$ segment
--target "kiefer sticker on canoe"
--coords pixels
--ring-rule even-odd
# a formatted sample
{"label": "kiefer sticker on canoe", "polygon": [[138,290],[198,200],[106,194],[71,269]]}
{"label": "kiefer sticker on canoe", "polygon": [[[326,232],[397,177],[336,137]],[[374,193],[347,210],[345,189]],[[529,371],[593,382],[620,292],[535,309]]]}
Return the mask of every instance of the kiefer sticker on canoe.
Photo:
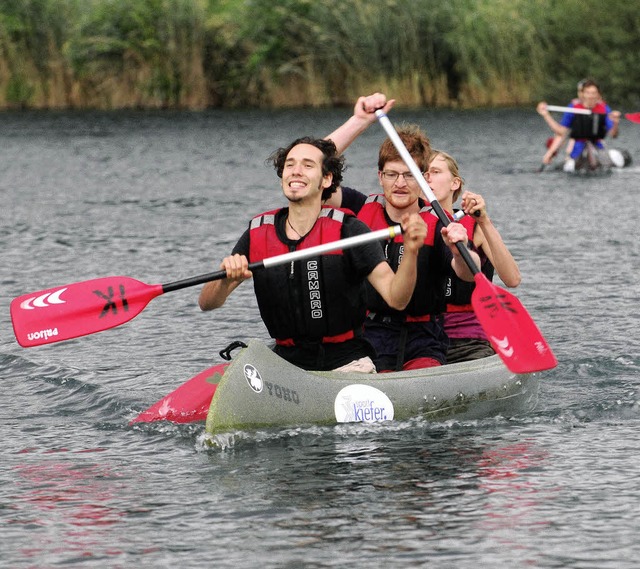
{"label": "kiefer sticker on canoe", "polygon": [[379,422],[393,420],[394,416],[394,407],[387,395],[378,389],[371,386],[359,384],[354,384],[346,387],[341,390],[336,397],[334,404],[335,415],[337,422]]}

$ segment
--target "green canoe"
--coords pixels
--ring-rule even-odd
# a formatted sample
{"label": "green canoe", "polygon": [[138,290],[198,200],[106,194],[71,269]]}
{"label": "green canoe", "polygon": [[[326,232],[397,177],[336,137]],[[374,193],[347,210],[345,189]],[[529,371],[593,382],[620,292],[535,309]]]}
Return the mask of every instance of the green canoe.
{"label": "green canoe", "polygon": [[376,422],[406,419],[419,416],[431,420],[458,419],[475,419],[499,415],[510,416],[531,411],[536,405],[539,381],[539,374],[514,374],[507,369],[498,356],[433,368],[380,374],[305,371],[283,360],[263,343],[252,339],[233,359],[218,382],[206,419],[206,432],[212,434],[238,429],[314,424],[328,425],[343,422]]}

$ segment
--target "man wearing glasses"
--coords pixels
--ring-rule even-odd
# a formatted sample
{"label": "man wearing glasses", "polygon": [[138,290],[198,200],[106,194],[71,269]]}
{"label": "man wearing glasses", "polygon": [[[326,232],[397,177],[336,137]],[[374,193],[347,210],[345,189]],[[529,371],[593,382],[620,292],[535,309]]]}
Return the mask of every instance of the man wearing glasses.
{"label": "man wearing glasses", "polygon": [[[378,371],[395,371],[437,366],[446,363],[447,338],[444,332],[442,314],[445,309],[445,285],[450,266],[462,280],[472,281],[473,277],[454,245],[447,246],[441,233],[443,226],[436,216],[429,211],[429,205],[422,198],[421,188],[398,153],[391,140],[386,139],[378,151],[378,179],[383,192],[366,196],[350,188],[344,187],[332,195],[328,203],[333,206],[350,209],[373,230],[392,225],[408,213],[418,213],[427,224],[427,236],[418,256],[418,272],[414,294],[404,311],[394,310],[371,287],[367,287],[367,305],[369,312],[365,325],[365,336],[378,352],[375,362]],[[379,94],[358,99],[352,117],[329,136],[341,152],[376,119],[374,113],[377,108],[390,109],[394,102]],[[397,133],[421,171],[427,172],[431,150],[429,139],[414,125],[400,127]],[[398,270],[404,254],[402,235],[384,244],[386,258],[394,271]],[[459,224],[451,223],[448,230],[465,234],[461,241],[467,243],[466,230]],[[475,252],[471,252],[475,262],[480,262]]]}

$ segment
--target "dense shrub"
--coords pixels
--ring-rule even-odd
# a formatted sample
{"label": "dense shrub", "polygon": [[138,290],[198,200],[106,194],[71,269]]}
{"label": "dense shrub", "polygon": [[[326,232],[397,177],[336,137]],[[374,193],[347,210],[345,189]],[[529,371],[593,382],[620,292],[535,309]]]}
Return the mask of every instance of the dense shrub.
{"label": "dense shrub", "polygon": [[619,107],[640,105],[638,89],[640,69],[632,64],[640,47],[640,13],[633,3],[614,0],[450,0],[229,0],[1,0],[0,5],[0,108],[130,107],[191,108],[246,106],[315,106],[351,104],[358,95],[377,90],[388,92],[406,106],[426,105],[463,107],[529,105],[542,98],[562,104],[573,96],[577,80],[590,75],[600,82],[608,101]]}

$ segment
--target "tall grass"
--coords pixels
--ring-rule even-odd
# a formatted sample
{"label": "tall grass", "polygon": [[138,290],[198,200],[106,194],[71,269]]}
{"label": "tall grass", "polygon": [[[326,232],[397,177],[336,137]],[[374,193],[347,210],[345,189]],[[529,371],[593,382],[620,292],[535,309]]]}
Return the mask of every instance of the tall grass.
{"label": "tall grass", "polygon": [[134,106],[139,107],[170,107],[201,108],[207,105],[206,86],[202,57],[204,41],[205,2],[195,0],[140,0],[133,2],[126,0],[94,0],[92,10],[86,10],[78,24],[78,32],[66,43],[64,52],[75,78],[74,103],[105,108]]}
{"label": "tall grass", "polygon": [[[247,69],[251,82],[244,88],[248,96],[260,96],[268,105],[286,103],[319,105],[352,101],[357,94],[373,90],[389,91],[406,105],[459,105],[466,106],[517,103],[530,100],[531,93],[542,77],[542,66],[531,65],[531,61],[539,61],[541,50],[535,34],[535,26],[529,21],[520,19],[514,24],[510,18],[527,10],[529,0],[494,0],[483,2],[475,0],[454,0],[447,3],[435,0],[385,0],[374,2],[363,0],[315,2],[296,0],[274,3],[268,0],[255,0],[246,4],[258,18],[247,21],[238,33],[250,45]],[[498,35],[500,41],[486,41]]]}
{"label": "tall grass", "polygon": [[579,78],[590,76],[598,81],[607,100],[615,104],[626,104],[638,109],[640,105],[640,67],[637,62],[640,51],[640,10],[637,2],[626,2],[615,0],[600,2],[593,0],[562,0],[549,3],[546,25],[551,31],[548,35],[548,50],[546,60],[550,80],[545,85],[549,93],[558,98],[566,94],[564,87],[568,85],[574,86]]}
{"label": "tall grass", "polygon": [[458,98],[463,106],[523,104],[529,102],[535,97],[537,89],[544,76],[545,50],[536,26],[537,16],[536,9],[541,3],[528,0],[496,0],[490,1],[456,0],[452,29],[446,35],[459,71],[461,88]]}
{"label": "tall grass", "polygon": [[2,0],[0,7],[0,106],[25,106],[53,107],[66,106],[70,69],[62,54],[62,47],[67,38],[68,23],[76,20],[78,16],[78,0]]}
{"label": "tall grass", "polygon": [[600,80],[610,103],[637,104],[640,69],[634,65],[640,46],[640,12],[627,0],[355,0],[95,0],[0,0],[0,108],[202,108],[214,106],[316,106],[350,104],[361,94],[383,90],[403,104],[468,107],[531,104],[541,98],[562,102],[573,95],[577,80],[588,75]]}

